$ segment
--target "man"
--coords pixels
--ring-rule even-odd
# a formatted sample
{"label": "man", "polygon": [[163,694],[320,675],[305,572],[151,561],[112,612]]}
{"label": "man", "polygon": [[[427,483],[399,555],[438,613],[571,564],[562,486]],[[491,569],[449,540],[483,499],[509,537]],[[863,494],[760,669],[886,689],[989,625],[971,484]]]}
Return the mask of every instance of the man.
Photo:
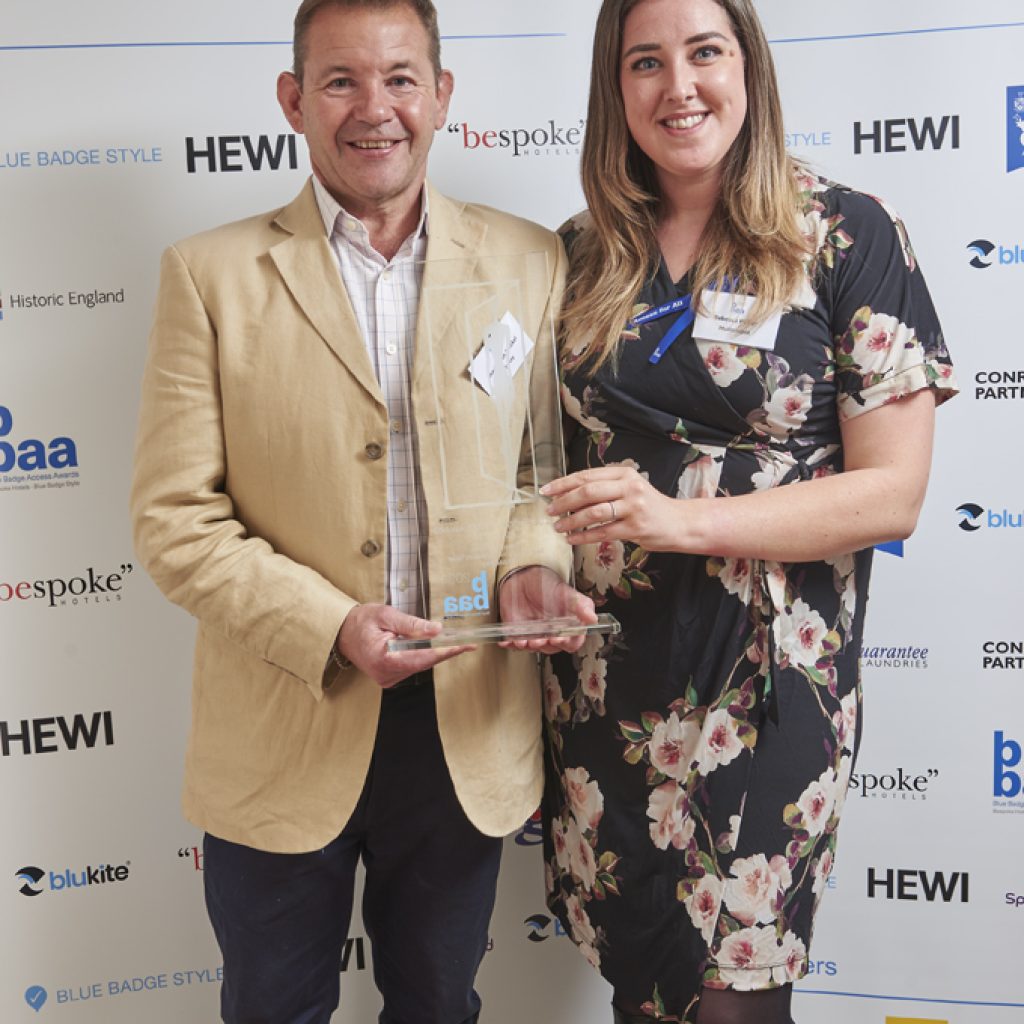
{"label": "man", "polygon": [[[423,608],[420,565],[441,565],[460,541],[435,528],[442,502],[436,431],[470,431],[466,374],[440,381],[441,423],[430,411],[424,335],[446,330],[419,306],[422,277],[441,261],[544,251],[550,271],[544,288],[526,297],[523,328],[535,338],[559,299],[564,258],[552,234],[510,215],[450,201],[424,182],[432,134],[444,124],[454,80],[440,65],[436,13],[430,0],[304,0],[295,18],[295,71],[280,75],[277,94],[290,125],[307,138],[314,175],[297,199],[280,210],[190,238],[166,252],[143,391],[133,496],[136,547],[158,586],[199,620],[184,802],[185,815],[204,831],[206,903],[225,962],[221,1015],[230,1024],[326,1024],[338,1002],[340,958],[350,919],[355,864],[366,865],[363,915],[388,1024],[460,1024],[477,1019],[480,1003],[472,984],[486,944],[502,836],[529,817],[541,795],[537,659],[493,646],[388,653],[393,636],[433,636],[440,608]],[[516,550],[498,516],[480,539],[507,574],[498,594],[505,618],[527,617],[539,585],[567,568],[567,548],[549,531],[537,531],[531,551]],[[579,639],[520,642],[532,650],[576,649]],[[566,606],[592,621],[593,607],[566,589]]]}

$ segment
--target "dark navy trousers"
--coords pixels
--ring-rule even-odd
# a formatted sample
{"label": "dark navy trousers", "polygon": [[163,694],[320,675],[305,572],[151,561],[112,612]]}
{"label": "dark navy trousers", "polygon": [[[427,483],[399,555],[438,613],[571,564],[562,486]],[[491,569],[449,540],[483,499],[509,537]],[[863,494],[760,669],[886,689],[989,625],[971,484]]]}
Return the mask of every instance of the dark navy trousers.
{"label": "dark navy trousers", "polygon": [[356,809],[341,834],[324,849],[298,855],[263,852],[207,835],[204,840],[204,875],[207,909],[225,961],[220,1005],[225,1024],[327,1024],[339,1001],[340,966],[352,910],[355,872],[360,859],[366,868],[362,913],[372,952],[374,979],[384,999],[379,1024],[471,1024],[478,1019],[480,1004],[473,982],[486,947],[502,841],[483,835],[469,822],[455,796],[438,735],[432,680],[428,673],[418,683],[385,690],[372,763]]}

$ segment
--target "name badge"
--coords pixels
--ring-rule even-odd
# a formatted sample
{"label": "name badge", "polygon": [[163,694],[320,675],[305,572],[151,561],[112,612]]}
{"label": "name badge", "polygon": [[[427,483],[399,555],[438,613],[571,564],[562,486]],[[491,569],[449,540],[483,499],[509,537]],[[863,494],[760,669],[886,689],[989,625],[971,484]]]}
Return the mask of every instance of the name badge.
{"label": "name badge", "polygon": [[774,351],[782,314],[780,310],[752,329],[746,322],[756,299],[752,296],[714,290],[704,290],[702,297],[702,305],[708,312],[698,314],[694,325],[693,334],[695,339],[754,347],[762,350]]}
{"label": "name badge", "polygon": [[509,310],[501,319],[492,323],[485,329],[482,346],[471,362],[469,369],[472,379],[491,397],[502,395],[513,377],[521,370],[534,346],[533,341]]}

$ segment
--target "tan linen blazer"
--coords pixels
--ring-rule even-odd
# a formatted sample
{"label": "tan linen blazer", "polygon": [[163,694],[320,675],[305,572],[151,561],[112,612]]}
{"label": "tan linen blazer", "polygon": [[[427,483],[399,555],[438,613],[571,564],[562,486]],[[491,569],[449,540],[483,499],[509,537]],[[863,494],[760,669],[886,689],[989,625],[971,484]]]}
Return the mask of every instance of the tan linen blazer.
{"label": "tan linen blazer", "polygon": [[[131,502],[136,550],[160,590],[198,619],[183,805],[189,821],[221,838],[274,852],[303,852],[323,847],[342,830],[358,799],[370,762],[381,697],[378,685],[356,670],[324,670],[338,629],[354,604],[386,600],[386,458],[371,458],[390,438],[386,408],[309,183],[294,201],[278,211],[227,225],[178,243],[165,252],[144,380]],[[536,809],[541,789],[541,726],[537,658],[485,646],[435,668],[439,731],[455,789],[468,817],[485,833],[499,836],[516,828]],[[429,187],[429,233],[424,288],[454,260],[468,258],[486,280],[489,256],[545,252],[548,272],[542,286],[525,297],[525,330],[544,348],[542,321],[556,312],[564,279],[564,255],[556,236],[537,225],[488,208],[451,201]],[[435,430],[452,446],[471,428],[463,346],[454,345],[450,372],[436,374],[420,341],[428,329],[435,340],[458,323],[457,289],[450,304],[421,302],[412,388],[412,411],[421,444],[421,472],[430,523],[438,522],[442,499]],[[566,573],[570,549],[548,529],[509,530],[508,513],[490,516],[481,540],[497,565],[544,564]],[[430,528],[428,576],[451,558],[459,536]],[[537,370],[532,387],[555,389],[554,374]],[[543,517],[536,505],[519,507],[511,516]],[[550,366],[549,348],[534,355],[533,368]],[[431,617],[440,618],[439,598],[431,594]],[[408,771],[416,772],[415,751],[410,751]]]}

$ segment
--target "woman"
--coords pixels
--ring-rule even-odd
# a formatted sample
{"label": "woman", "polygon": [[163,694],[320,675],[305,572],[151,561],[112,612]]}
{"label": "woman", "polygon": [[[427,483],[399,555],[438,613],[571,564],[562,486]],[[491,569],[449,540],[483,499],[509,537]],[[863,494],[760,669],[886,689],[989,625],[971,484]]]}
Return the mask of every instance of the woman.
{"label": "woman", "polygon": [[839,817],[857,747],[860,697],[858,666],[872,545],[912,533],[928,477],[935,405],[956,392],[941,331],[903,226],[879,201],[813,178],[787,158],[773,64],[751,0],[605,0],[598,16],[582,177],[589,209],[564,232],[572,263],[564,328],[564,402],[576,428],[569,441],[571,475],[549,485],[550,512],[576,549],[578,586],[623,622],[620,638],[591,638],[577,655],[556,655],[544,675],[550,776],[545,808],[550,902],[585,955],[613,984],[616,1021],[790,1022],[791,983],[805,973],[814,911],[832,868]]}

